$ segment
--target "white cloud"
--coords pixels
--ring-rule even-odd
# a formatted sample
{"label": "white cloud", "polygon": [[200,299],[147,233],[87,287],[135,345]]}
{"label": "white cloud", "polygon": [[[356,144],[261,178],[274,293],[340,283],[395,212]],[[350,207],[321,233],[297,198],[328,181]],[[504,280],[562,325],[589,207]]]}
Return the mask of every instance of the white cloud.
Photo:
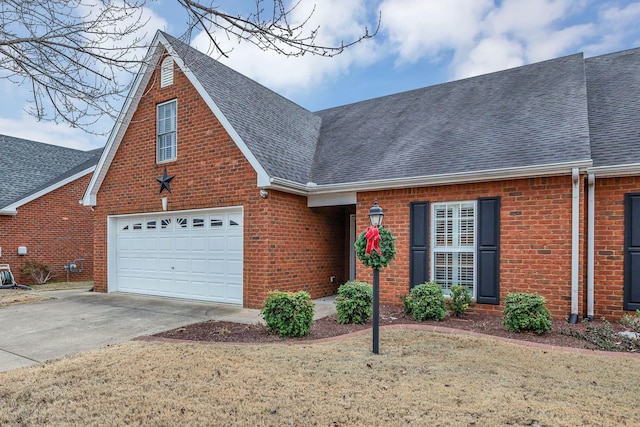
{"label": "white cloud", "polygon": [[57,124],[50,122],[39,122],[32,117],[25,114],[18,119],[0,118],[0,129],[2,134],[34,141],[86,151],[101,147],[104,144],[105,138],[100,138],[89,134],[79,129],[75,129],[71,128],[65,124]]}
{"label": "white cloud", "polygon": [[[226,49],[232,48],[228,58],[219,58],[216,54],[212,55],[225,64],[272,89],[279,91],[286,95],[298,91],[309,90],[327,79],[335,79],[344,73],[348,73],[351,67],[368,65],[376,61],[380,56],[375,39],[370,39],[349,48],[339,55],[331,58],[307,54],[300,57],[286,57],[271,50],[263,51],[246,42],[238,43],[234,40],[226,40],[218,29],[219,43]],[[317,4],[311,18],[305,25],[305,31],[319,27],[316,45],[339,46],[342,41],[348,42],[362,36],[366,26],[371,30],[371,23],[366,21],[368,14],[365,0],[346,1],[342,0],[326,0]],[[312,12],[313,1],[303,0],[290,17],[292,25],[301,24]],[[210,51],[208,36],[202,31],[191,41],[194,47],[205,52]]]}
{"label": "white cloud", "polygon": [[[633,37],[638,38],[637,23],[640,19],[640,2],[607,2],[601,3],[584,0],[505,0],[498,2],[491,0],[426,0],[418,2],[411,0],[383,0],[381,5],[384,33],[388,39],[388,51],[396,57],[399,64],[410,64],[425,58],[431,62],[436,62],[453,57],[453,61],[448,64],[452,78],[466,77],[553,58],[582,51],[590,51],[595,54],[610,52],[625,44]],[[640,39],[630,43],[640,43]]]}
{"label": "white cloud", "polygon": [[455,78],[463,78],[519,66],[524,64],[524,57],[523,46],[516,41],[510,40],[505,37],[496,37],[494,38],[485,38],[472,49],[464,54],[461,58],[457,58],[458,63],[455,72]]}
{"label": "white cloud", "polygon": [[426,0],[417,2],[413,0],[386,0],[381,3],[382,21],[383,31],[387,36],[392,49],[396,51],[400,62],[415,62],[424,57],[436,57],[443,51],[461,49],[465,48],[471,44],[480,30],[484,15],[489,11],[493,4],[493,0]]}

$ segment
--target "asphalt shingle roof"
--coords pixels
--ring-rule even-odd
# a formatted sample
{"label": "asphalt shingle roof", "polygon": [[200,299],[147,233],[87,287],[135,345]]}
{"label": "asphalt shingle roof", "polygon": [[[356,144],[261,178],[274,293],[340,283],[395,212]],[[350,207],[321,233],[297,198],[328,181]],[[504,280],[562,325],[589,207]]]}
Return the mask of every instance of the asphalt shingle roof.
{"label": "asphalt shingle roof", "polygon": [[309,111],[254,81],[168,35],[163,32],[164,36],[192,72],[269,175],[301,183],[306,183],[310,175],[321,119]]}
{"label": "asphalt shingle roof", "polygon": [[101,150],[83,151],[32,141],[5,135],[0,135],[0,186],[0,209],[10,205],[94,165],[98,162]]}
{"label": "asphalt shingle roof", "polygon": [[318,112],[323,121],[311,179],[318,184],[326,184],[492,170],[586,160],[590,158],[584,73],[582,55],[578,54],[553,60],[361,102]]}
{"label": "asphalt shingle roof", "polygon": [[585,67],[588,95],[589,120],[592,156],[595,167],[640,163],[640,48],[585,59]]}

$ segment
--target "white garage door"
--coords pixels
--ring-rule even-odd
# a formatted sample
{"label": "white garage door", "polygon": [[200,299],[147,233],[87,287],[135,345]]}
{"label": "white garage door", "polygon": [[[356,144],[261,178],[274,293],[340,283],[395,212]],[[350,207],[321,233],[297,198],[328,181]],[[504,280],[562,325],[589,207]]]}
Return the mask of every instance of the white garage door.
{"label": "white garage door", "polygon": [[243,292],[243,221],[242,207],[233,209],[146,214],[138,216],[115,217],[110,220],[115,227],[115,274],[110,274],[110,291],[127,292],[229,303],[241,305]]}

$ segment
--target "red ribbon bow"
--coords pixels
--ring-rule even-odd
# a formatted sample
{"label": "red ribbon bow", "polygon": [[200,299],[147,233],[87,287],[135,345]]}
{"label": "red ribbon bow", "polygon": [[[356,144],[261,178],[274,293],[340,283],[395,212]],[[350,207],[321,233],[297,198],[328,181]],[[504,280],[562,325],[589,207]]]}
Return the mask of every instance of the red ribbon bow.
{"label": "red ribbon bow", "polygon": [[371,251],[374,250],[378,252],[381,256],[380,245],[380,235],[377,226],[369,226],[366,231],[365,237],[367,238],[367,243],[366,254],[370,255]]}

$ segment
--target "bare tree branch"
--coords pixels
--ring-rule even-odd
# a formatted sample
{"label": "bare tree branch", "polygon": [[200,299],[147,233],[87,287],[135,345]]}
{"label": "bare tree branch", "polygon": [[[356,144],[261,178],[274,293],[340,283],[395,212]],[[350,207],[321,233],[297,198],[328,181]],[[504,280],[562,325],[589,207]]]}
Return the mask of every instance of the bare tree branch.
{"label": "bare tree branch", "polygon": [[[31,88],[27,112],[40,120],[67,123],[91,133],[98,133],[92,126],[104,115],[116,118],[133,76],[139,68],[147,51],[144,13],[147,0],[0,0],[0,78]],[[283,0],[255,0],[256,11],[243,16],[225,13],[218,8],[215,0],[211,0],[206,4],[198,0],[177,0],[187,14],[187,28],[182,38],[188,42],[193,31],[205,31],[219,54],[227,56],[216,37],[236,38],[238,42],[249,42],[264,50],[271,50],[286,56],[318,55],[330,57],[342,53],[344,49],[374,36],[378,31],[380,20],[372,34],[365,28],[362,36],[331,46],[316,43],[319,27],[307,29],[316,7],[303,19],[294,24],[294,14],[300,6],[300,0],[288,8]]]}

